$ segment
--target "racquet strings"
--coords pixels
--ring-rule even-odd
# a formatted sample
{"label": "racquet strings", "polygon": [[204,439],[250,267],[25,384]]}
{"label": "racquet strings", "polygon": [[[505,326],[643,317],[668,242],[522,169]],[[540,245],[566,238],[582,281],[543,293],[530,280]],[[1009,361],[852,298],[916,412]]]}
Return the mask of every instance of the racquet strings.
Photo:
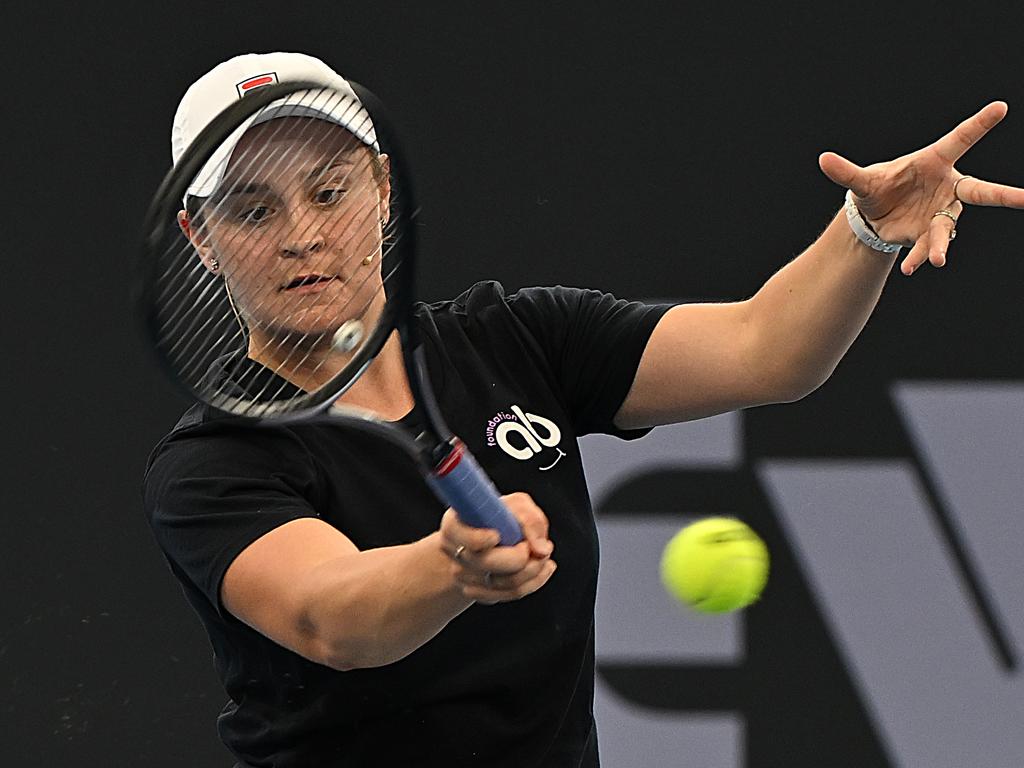
{"label": "racquet strings", "polygon": [[[189,183],[185,202],[189,234],[169,225],[165,242],[156,249],[155,326],[158,348],[175,376],[201,400],[239,415],[267,417],[305,408],[323,387],[340,388],[335,375],[374,338],[377,325],[386,321],[387,286],[403,272],[395,245],[401,236],[395,195],[388,195],[390,180],[381,157],[354,135],[372,131],[369,115],[352,96],[327,89],[298,91],[259,110],[229,155],[217,164],[209,160]],[[321,117],[325,115],[341,116],[348,129]],[[168,216],[180,203],[168,201]]]}

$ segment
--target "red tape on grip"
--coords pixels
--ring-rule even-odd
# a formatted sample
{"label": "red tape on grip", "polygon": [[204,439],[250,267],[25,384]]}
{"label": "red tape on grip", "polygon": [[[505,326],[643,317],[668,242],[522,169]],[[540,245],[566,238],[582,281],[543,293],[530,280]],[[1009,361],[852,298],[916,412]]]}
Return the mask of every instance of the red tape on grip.
{"label": "red tape on grip", "polygon": [[442,477],[447,475],[458,466],[462,459],[464,454],[464,444],[460,441],[456,439],[453,449],[448,455],[434,470],[435,474]]}

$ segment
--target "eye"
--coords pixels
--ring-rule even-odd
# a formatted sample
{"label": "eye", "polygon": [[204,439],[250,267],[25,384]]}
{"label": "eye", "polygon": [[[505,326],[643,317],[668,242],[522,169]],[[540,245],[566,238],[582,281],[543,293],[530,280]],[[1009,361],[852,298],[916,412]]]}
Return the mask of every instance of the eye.
{"label": "eye", "polygon": [[314,199],[317,204],[324,205],[330,205],[339,201],[344,197],[346,190],[339,188],[325,188],[316,192]]}
{"label": "eye", "polygon": [[246,223],[259,223],[263,221],[269,216],[271,212],[270,207],[259,205],[248,209],[241,213],[239,218]]}

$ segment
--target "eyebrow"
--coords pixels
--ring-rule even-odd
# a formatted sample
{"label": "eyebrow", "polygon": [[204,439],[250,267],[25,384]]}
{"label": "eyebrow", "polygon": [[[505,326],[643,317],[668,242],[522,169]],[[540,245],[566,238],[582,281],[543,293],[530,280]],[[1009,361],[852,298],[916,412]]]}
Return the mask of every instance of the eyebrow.
{"label": "eyebrow", "polygon": [[[216,195],[215,199],[218,203],[231,196],[250,194],[260,194],[272,191],[270,185],[264,182],[251,181],[236,184],[224,190],[222,194]],[[315,180],[321,177],[334,167],[345,167],[352,168],[356,167],[356,162],[345,158],[334,158],[312,169],[307,175],[307,180]]]}
{"label": "eyebrow", "polygon": [[356,163],[348,159],[336,158],[324,163],[314,168],[307,176],[307,180],[314,180],[324,175],[328,171],[337,166],[342,166],[355,167]]}
{"label": "eyebrow", "polygon": [[247,182],[231,186],[220,194],[216,195],[215,200],[219,202],[233,195],[254,194],[264,193],[270,191],[269,185],[262,182]]}

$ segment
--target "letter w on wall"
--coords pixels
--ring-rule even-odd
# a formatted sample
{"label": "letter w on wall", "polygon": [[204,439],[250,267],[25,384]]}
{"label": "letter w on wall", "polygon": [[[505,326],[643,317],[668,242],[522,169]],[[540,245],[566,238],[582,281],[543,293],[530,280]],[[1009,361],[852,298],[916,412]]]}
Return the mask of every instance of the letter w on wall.
{"label": "letter w on wall", "polygon": [[928,382],[895,384],[893,399],[916,445],[921,467],[908,460],[849,461],[762,461],[757,470],[818,600],[889,751],[893,765],[908,768],[1018,768],[1024,765],[1024,682],[1019,665],[1006,665],[951,551],[925,487],[926,478],[952,522],[952,531],[973,567],[985,598],[990,601],[995,628],[1014,659],[1024,647],[1024,442],[1024,385]]}

